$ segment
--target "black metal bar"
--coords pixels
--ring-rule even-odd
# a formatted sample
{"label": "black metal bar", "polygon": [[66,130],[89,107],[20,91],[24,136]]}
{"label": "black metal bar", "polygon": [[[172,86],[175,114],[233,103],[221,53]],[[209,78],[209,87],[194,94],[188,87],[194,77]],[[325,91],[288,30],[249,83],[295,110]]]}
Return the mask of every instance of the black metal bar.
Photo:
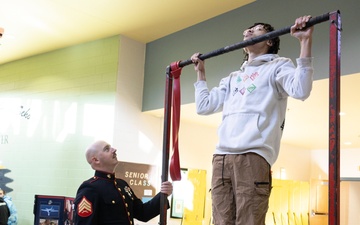
{"label": "black metal bar", "polygon": [[[169,65],[166,69],[166,80],[164,110],[164,121],[163,146],[162,169],[162,182],[166,181],[168,180],[169,162],[169,156],[170,136],[170,131],[171,125],[170,127],[171,116],[172,94],[173,79],[171,75],[171,70]],[[161,194],[160,211],[159,225],[166,225],[167,221],[167,214],[168,204],[167,197],[165,194]]]}
{"label": "black metal bar", "polygon": [[340,110],[340,60],[341,50],[340,46],[341,32],[341,20],[339,11],[330,14],[331,25],[330,26],[330,38],[329,77],[329,194],[329,225],[340,225],[340,114],[339,116]]}
{"label": "black metal bar", "polygon": [[[231,45],[206,53],[199,56],[200,59],[203,60],[217,56],[223,54],[236,50],[264,41],[280,36],[285,34],[290,33],[291,26],[288,26],[288,27],[270,32],[260,36],[252,38],[248,40],[244,41]],[[308,21],[306,27],[303,29],[307,29],[306,28],[325,21],[329,20],[329,13],[328,13],[312,18]],[[193,64],[192,63],[191,59],[184,61],[179,62],[179,67],[184,67],[188,65]]]}

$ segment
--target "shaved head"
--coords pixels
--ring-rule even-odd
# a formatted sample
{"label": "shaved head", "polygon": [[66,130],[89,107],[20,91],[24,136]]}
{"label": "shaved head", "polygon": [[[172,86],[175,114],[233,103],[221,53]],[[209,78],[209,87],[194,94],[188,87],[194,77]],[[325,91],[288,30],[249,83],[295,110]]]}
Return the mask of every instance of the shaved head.
{"label": "shaved head", "polygon": [[87,162],[89,163],[94,170],[98,170],[110,172],[114,172],[113,171],[115,167],[118,163],[116,152],[117,151],[115,148],[111,147],[111,145],[106,142],[102,140],[99,140],[90,145],[87,149],[85,154]]}
{"label": "shaved head", "polygon": [[103,146],[105,146],[107,143],[105,141],[99,140],[101,141],[97,141],[88,147],[88,148],[85,155],[86,155],[86,159],[89,164],[91,164],[92,160],[92,159],[97,153],[98,152],[102,150]]}

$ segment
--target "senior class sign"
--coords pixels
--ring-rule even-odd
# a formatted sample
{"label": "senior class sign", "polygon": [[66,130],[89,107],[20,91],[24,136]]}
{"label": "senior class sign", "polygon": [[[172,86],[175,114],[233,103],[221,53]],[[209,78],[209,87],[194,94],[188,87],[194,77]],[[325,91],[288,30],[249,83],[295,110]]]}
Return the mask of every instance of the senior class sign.
{"label": "senior class sign", "polygon": [[156,188],[158,185],[159,180],[158,174],[157,167],[153,165],[135,163],[125,162],[120,161],[118,165],[115,169],[115,176],[126,181],[130,186],[133,190],[136,196],[141,199],[145,202],[149,200],[156,195]]}

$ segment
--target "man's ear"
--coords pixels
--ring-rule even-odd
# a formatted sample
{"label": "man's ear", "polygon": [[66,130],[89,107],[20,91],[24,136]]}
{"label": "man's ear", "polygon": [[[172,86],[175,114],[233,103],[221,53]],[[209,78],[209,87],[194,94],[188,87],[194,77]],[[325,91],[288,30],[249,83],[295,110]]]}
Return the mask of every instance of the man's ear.
{"label": "man's ear", "polygon": [[272,46],[273,44],[274,43],[270,40],[267,40],[267,44],[268,46]]}
{"label": "man's ear", "polygon": [[95,157],[93,156],[91,159],[92,162],[94,163],[98,163],[99,160]]}

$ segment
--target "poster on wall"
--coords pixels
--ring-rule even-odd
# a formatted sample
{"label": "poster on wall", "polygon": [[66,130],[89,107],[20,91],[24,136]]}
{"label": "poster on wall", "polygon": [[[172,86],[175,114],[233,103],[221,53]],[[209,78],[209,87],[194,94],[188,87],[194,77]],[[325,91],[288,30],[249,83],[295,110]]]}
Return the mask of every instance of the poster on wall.
{"label": "poster on wall", "polygon": [[157,167],[153,165],[135,163],[125,162],[120,161],[118,165],[115,169],[115,176],[126,181],[130,186],[133,190],[136,196],[144,202],[146,202],[157,194],[155,187],[159,185],[160,180],[158,174]]}
{"label": "poster on wall", "polygon": [[70,197],[59,196],[39,195],[35,195],[34,207],[33,211],[34,215],[34,225],[74,225],[73,214],[74,214],[73,205],[74,198]]}
{"label": "poster on wall", "polygon": [[171,211],[170,217],[182,219],[182,225],[193,224],[203,224],[205,216],[206,190],[206,170],[194,169],[181,169],[181,181],[173,181],[173,192],[171,202]]}

